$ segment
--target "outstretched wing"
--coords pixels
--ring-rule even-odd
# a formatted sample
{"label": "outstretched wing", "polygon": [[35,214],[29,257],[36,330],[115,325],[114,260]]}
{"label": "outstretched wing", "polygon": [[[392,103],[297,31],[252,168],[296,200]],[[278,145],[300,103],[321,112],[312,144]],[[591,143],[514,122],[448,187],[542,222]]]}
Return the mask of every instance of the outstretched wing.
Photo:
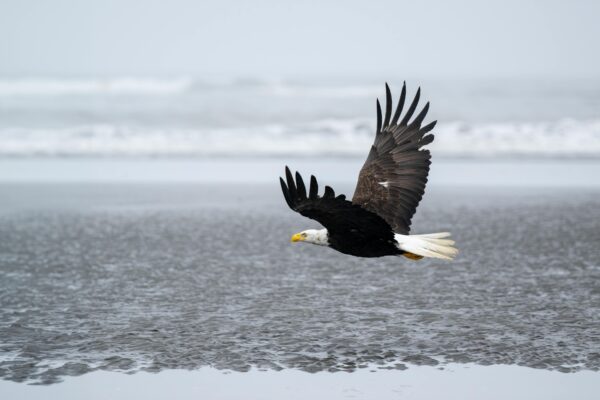
{"label": "outstretched wing", "polygon": [[323,196],[318,196],[318,184],[315,177],[311,176],[309,192],[307,193],[305,185],[300,174],[296,171],[295,182],[290,169],[286,165],[286,181],[280,178],[281,187],[286,201],[290,208],[304,216],[316,220],[329,230],[330,235],[343,234],[353,230],[370,235],[376,235],[383,238],[388,237],[393,238],[393,233],[389,224],[379,216],[347,200],[344,194],[336,196],[334,190],[326,185]]}
{"label": "outstretched wing", "polygon": [[410,229],[411,220],[424,193],[430,166],[430,151],[420,149],[434,140],[433,134],[426,134],[434,128],[436,121],[420,127],[429,109],[429,102],[414,119],[410,121],[417,107],[420,96],[420,87],[406,113],[400,121],[406,96],[406,84],[404,84],[396,110],[392,117],[392,95],[386,83],[386,106],[385,117],[382,125],[382,114],[379,100],[377,100],[377,127],[376,136],[366,161],[360,172],[352,202],[361,206],[379,215],[390,224],[396,233],[407,234]]}

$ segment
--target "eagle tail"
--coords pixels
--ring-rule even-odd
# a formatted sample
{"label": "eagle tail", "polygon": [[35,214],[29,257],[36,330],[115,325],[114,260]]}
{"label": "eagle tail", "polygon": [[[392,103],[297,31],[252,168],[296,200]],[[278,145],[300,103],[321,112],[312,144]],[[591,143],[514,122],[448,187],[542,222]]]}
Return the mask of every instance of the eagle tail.
{"label": "eagle tail", "polygon": [[[395,238],[399,249],[416,256],[435,258],[447,260],[451,260],[458,254],[458,250],[454,246],[455,242],[449,238],[451,233],[446,232],[442,232],[438,233],[415,235],[406,235],[396,234]],[[419,259],[414,257],[408,257],[414,259]]]}

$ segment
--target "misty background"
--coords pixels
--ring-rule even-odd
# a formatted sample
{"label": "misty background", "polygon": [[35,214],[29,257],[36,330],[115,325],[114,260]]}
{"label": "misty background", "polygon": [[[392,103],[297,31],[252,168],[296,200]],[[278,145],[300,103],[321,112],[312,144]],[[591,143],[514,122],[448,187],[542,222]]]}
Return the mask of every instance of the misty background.
{"label": "misty background", "polygon": [[[432,150],[435,158],[595,160],[600,154],[600,57],[596,50],[600,29],[595,20],[600,8],[594,1],[506,1],[498,2],[454,1],[293,2],[289,1],[175,1],[171,2],[151,1],[0,1],[0,161],[12,160],[12,171],[22,171],[14,159],[51,158],[184,158],[245,157],[251,159],[330,156],[356,158],[356,169],[372,141],[375,119],[375,98],[384,98],[384,82],[388,82],[396,99],[405,80],[409,98],[422,86],[421,108],[427,100],[433,103],[427,120],[439,120]],[[30,172],[47,170],[38,164],[28,164]]]}
{"label": "misty background", "polygon": [[320,76],[367,77],[377,80],[393,78],[507,78],[600,79],[600,56],[596,50],[600,29],[596,21],[600,5],[594,1],[448,1],[307,1],[303,2],[264,0],[252,1],[88,1],[4,1],[0,2],[0,73],[6,77],[73,77],[140,75],[155,76],[172,76],[176,75],[281,78]]}

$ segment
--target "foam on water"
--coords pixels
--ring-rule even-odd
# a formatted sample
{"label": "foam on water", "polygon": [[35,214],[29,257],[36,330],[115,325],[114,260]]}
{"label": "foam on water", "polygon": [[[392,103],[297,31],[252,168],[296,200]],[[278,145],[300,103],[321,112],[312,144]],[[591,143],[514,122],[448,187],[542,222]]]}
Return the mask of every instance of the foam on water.
{"label": "foam on water", "polygon": [[[225,79],[181,77],[169,78],[114,77],[110,78],[67,79],[29,78],[0,81],[0,157],[59,156],[240,156],[259,157],[283,155],[320,156],[325,155],[364,156],[372,142],[375,122],[374,98],[384,96],[383,81],[319,79],[299,81],[280,79],[248,78]],[[408,82],[408,97],[413,96],[419,83],[423,86],[421,108],[429,100],[432,106],[425,122],[439,120],[432,149],[440,156],[465,157],[531,156],[542,157],[598,157],[600,153],[600,83],[590,81],[548,82],[525,81],[505,82],[443,82],[426,80]],[[390,83],[395,99],[401,86],[399,81]]]}
{"label": "foam on water", "polygon": [[76,95],[106,94],[111,95],[129,95],[133,94],[146,95],[172,94],[186,92],[192,85],[192,80],[188,78],[160,79],[129,77],[102,79],[34,79],[0,80],[0,97],[11,96],[53,96]]}
{"label": "foam on water", "polygon": [[[165,129],[151,127],[119,126],[103,124],[41,129],[10,128],[0,129],[0,156],[248,156],[275,156],[288,155],[311,156],[331,155],[344,156],[363,156],[373,141],[373,128],[370,120],[354,119],[345,120],[327,119],[304,124],[275,124],[245,128],[238,127]],[[463,122],[441,123],[435,128],[436,140],[430,147],[436,156],[470,157],[525,156],[558,157],[600,157],[600,120],[580,121],[565,119],[553,122],[497,123],[467,123]]]}
{"label": "foam on water", "polygon": [[87,95],[146,95],[179,94],[188,92],[214,90],[251,89],[261,93],[275,96],[294,97],[322,97],[335,98],[377,96],[381,89],[381,85],[369,84],[317,84],[309,85],[291,82],[279,79],[251,78],[228,78],[196,79],[189,77],[165,78],[133,77],[112,77],[114,78],[62,79],[40,78],[29,78],[8,80],[0,78],[0,98],[6,96],[44,96]]}

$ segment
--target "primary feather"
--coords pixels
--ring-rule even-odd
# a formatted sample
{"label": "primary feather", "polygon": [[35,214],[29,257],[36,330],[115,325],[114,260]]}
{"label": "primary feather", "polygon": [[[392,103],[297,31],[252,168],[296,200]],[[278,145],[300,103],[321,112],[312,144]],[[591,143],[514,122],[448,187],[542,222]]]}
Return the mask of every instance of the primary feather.
{"label": "primary feather", "polygon": [[[406,85],[404,84],[394,117],[390,124],[391,102],[391,93],[386,83],[386,113],[383,126],[378,125],[376,136],[368,156],[361,170],[352,201],[378,214],[388,222],[396,233],[407,234],[410,230],[411,220],[423,195],[428,176],[431,156],[429,151],[421,148],[433,140],[433,134],[426,135],[435,127],[435,121],[421,128],[421,124],[429,110],[429,102],[413,121],[409,122],[417,107],[420,96],[420,88],[400,123],[396,123],[401,114],[406,96]],[[378,115],[382,112],[378,101],[377,105]],[[386,182],[385,186],[379,183]]]}

